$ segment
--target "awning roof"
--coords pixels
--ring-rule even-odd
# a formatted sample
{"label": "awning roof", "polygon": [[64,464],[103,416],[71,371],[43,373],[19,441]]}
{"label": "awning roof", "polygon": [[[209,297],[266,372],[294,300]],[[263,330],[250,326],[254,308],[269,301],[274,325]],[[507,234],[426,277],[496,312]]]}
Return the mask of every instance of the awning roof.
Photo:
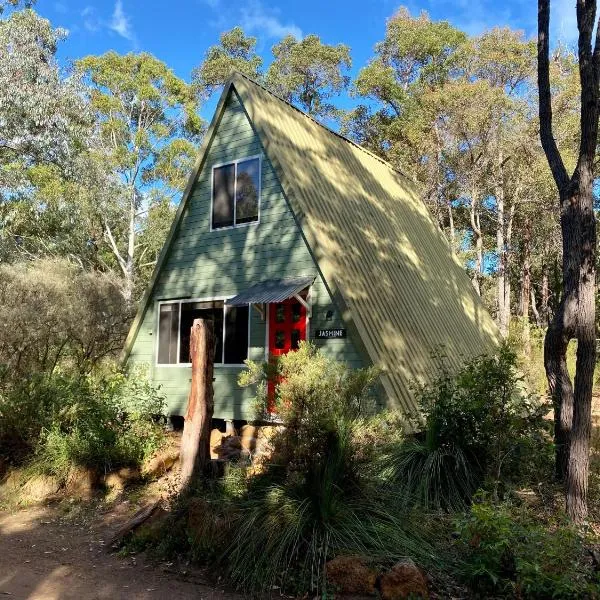
{"label": "awning roof", "polygon": [[315,278],[312,276],[272,280],[268,280],[254,285],[232,298],[226,301],[227,306],[236,306],[252,304],[274,303],[281,302],[297,294],[313,283]]}

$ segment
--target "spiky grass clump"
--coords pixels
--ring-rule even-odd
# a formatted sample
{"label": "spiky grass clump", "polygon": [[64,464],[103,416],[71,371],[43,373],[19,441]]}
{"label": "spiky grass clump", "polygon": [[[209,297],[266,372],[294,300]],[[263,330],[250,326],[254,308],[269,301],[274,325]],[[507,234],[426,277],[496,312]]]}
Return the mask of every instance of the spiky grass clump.
{"label": "spiky grass clump", "polygon": [[478,467],[468,458],[460,447],[453,445],[438,447],[432,446],[425,442],[414,439],[390,447],[379,459],[381,466],[381,476],[387,488],[401,491],[404,501],[426,509],[445,510],[461,510],[469,501],[478,486]]}
{"label": "spiky grass clump", "polygon": [[328,560],[339,554],[363,555],[383,565],[408,555],[426,564],[433,561],[433,551],[412,526],[392,494],[374,489],[371,482],[363,481],[352,458],[352,423],[339,421],[336,428],[328,432],[325,452],[306,465],[306,471],[293,474],[281,482],[271,482],[251,490],[241,508],[234,538],[226,553],[226,562],[230,578],[239,588],[260,595],[276,586],[290,593],[321,593],[326,590],[325,567]]}

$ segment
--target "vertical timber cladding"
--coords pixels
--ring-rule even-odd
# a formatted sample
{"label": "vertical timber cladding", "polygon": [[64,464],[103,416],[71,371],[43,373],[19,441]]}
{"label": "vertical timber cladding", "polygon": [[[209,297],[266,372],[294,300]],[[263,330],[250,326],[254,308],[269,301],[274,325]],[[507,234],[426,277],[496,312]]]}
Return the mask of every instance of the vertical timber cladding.
{"label": "vertical timber cladding", "polygon": [[[343,329],[344,325],[331,300],[285,198],[278,180],[236,94],[232,91],[226,101],[222,116],[182,218],[181,222],[160,273],[149,304],[131,351],[128,364],[147,364],[153,381],[159,385],[166,396],[169,414],[184,414],[192,374],[190,367],[173,365],[165,366],[156,365],[158,302],[173,299],[231,297],[261,280],[310,275],[317,277],[311,290],[312,316],[308,337],[330,355],[347,362],[354,367],[362,366],[362,360],[349,339],[344,337],[314,338],[317,330]],[[211,179],[213,165],[256,155],[261,155],[261,192],[259,224],[236,228],[210,231]],[[215,418],[251,419],[252,391],[240,389],[236,383],[240,368],[229,366],[215,366]],[[266,324],[255,310],[251,310],[249,359],[264,361],[266,349]]]}

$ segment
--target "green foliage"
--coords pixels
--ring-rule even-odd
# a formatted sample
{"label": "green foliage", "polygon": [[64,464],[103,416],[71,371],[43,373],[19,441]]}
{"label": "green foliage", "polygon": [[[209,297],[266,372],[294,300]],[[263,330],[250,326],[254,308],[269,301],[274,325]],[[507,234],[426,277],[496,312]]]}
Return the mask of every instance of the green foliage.
{"label": "green foliage", "polygon": [[543,419],[549,407],[527,393],[515,368],[516,356],[506,345],[495,356],[482,356],[471,361],[454,375],[444,371],[432,384],[422,387],[418,393],[424,420],[424,430],[402,444],[391,446],[383,458],[384,474],[391,485],[401,485],[409,496],[425,507],[455,509],[469,501],[474,491],[485,483],[491,486],[496,494],[502,492],[501,486],[509,482],[520,482],[545,475],[550,469],[551,453],[548,433],[549,423]]}
{"label": "green foliage", "polygon": [[[48,20],[42,18],[32,10],[14,11],[5,19],[0,19],[0,88],[11,92],[4,93],[0,107],[0,172],[0,205],[7,188],[13,191],[26,189],[28,184],[28,169],[34,165],[47,164],[55,165],[66,172],[71,168],[73,158],[84,143],[92,124],[91,114],[82,96],[82,88],[77,77],[65,78],[56,60],[57,46],[67,33],[63,30],[53,28]],[[7,2],[0,3],[0,13]],[[18,2],[9,1],[13,6]]]}
{"label": "green foliage", "polygon": [[112,276],[86,272],[65,261],[55,260],[42,260],[33,262],[0,266],[0,359],[0,388],[36,374],[51,373],[58,366],[79,373],[87,373],[103,359],[115,355],[122,347],[130,314],[124,306],[119,282]]}
{"label": "green foliage", "polygon": [[457,527],[459,537],[457,545],[463,561],[462,575],[481,598],[489,596],[535,598],[598,598],[600,579],[586,558],[586,540],[576,528],[565,523],[545,523],[537,521],[527,509],[516,507],[508,503],[498,504],[482,499],[471,506],[470,512],[458,520]]}
{"label": "green foliage", "polygon": [[262,58],[256,54],[256,37],[246,36],[241,28],[237,26],[230,30],[222,33],[220,37],[220,44],[210,47],[207,51],[203,62],[192,73],[192,82],[194,87],[201,96],[209,96],[227,81],[235,70],[254,79],[260,79],[260,70],[262,66]]}
{"label": "green foliage", "polygon": [[[396,495],[383,487],[369,466],[381,438],[396,439],[403,427],[394,415],[367,416],[373,406],[372,389],[378,373],[372,369],[353,371],[325,356],[311,344],[302,343],[297,351],[281,357],[276,367],[267,368],[269,375],[278,379],[276,398],[277,415],[284,425],[271,441],[274,451],[271,460],[251,476],[254,467],[242,465],[232,468],[221,482],[204,481],[196,493],[202,497],[207,513],[202,520],[206,527],[188,526],[194,557],[212,562],[217,557],[228,578],[247,593],[264,594],[276,586],[289,593],[302,594],[308,592],[325,593],[324,564],[340,553],[360,554],[386,565],[408,554],[425,565],[434,560],[431,548],[416,531]],[[265,366],[250,362],[241,379],[245,386],[262,382],[261,390],[265,393]],[[199,498],[193,498],[187,515],[194,514],[193,504]]]}
{"label": "green foliage", "polygon": [[284,99],[296,104],[311,115],[322,118],[336,116],[337,111],[329,101],[331,97],[340,93],[348,87],[349,77],[343,73],[351,67],[350,48],[340,43],[336,46],[323,44],[317,35],[308,35],[299,41],[293,35],[288,35],[272,48],[274,59],[265,76],[267,86]]}
{"label": "green foliage", "polygon": [[117,467],[138,465],[158,447],[162,440],[162,430],[155,418],[164,412],[164,397],[148,383],[143,373],[137,372],[127,377],[114,369],[103,374],[75,376],[62,373],[40,374],[29,378],[0,395],[0,453],[16,458],[18,447],[27,449],[34,454],[33,464],[36,469],[65,478],[71,466],[84,466],[106,472]]}
{"label": "green foliage", "polygon": [[338,431],[330,431],[323,455],[315,459],[301,472],[290,473],[281,481],[274,481],[263,487],[256,485],[241,502],[239,517],[234,523],[234,538],[226,553],[226,563],[229,576],[241,589],[264,593],[276,584],[291,593],[326,590],[324,564],[336,555],[348,553],[369,556],[372,560],[387,564],[409,554],[425,564],[432,560],[431,549],[403,514],[395,512],[393,497],[378,494],[357,478],[348,424],[340,424]]}

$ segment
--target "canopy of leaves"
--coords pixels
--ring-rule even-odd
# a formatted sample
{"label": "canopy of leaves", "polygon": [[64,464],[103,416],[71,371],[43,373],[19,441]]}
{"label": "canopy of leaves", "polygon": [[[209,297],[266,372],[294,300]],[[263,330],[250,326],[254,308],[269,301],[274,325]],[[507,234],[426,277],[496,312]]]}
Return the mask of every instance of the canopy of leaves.
{"label": "canopy of leaves", "polygon": [[349,77],[344,73],[351,67],[350,48],[342,44],[336,46],[323,44],[317,35],[309,35],[299,41],[293,35],[288,35],[272,48],[274,59],[267,72],[266,77],[267,86],[284,99],[297,105],[310,114],[321,118],[336,115],[335,107],[329,102],[330,98],[346,89],[349,83]]}
{"label": "canopy of leaves", "polygon": [[55,59],[57,45],[65,34],[62,30],[53,28],[50,23],[31,10],[13,12],[6,20],[0,20],[0,89],[11,93],[3,92],[0,99],[0,186],[14,188],[27,184],[27,171],[32,165],[52,163],[65,171],[69,169],[73,157],[82,146],[91,124],[91,117],[81,93],[82,89],[76,77],[64,77]]}
{"label": "canopy of leaves", "polygon": [[217,89],[224,84],[235,70],[254,79],[260,79],[263,60],[256,52],[256,37],[246,36],[241,28],[238,26],[221,34],[219,44],[212,46],[207,50],[204,61],[192,73],[192,82],[195,88],[201,96],[209,96]]}

